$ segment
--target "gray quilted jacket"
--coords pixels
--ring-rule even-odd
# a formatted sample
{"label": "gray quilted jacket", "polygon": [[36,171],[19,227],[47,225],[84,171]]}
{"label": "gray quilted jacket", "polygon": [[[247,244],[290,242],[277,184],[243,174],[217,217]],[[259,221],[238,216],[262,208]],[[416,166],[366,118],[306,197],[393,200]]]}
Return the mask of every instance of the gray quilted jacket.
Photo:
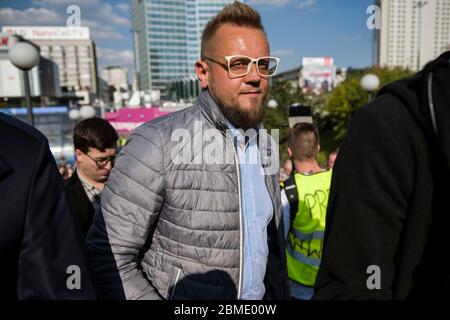
{"label": "gray quilted jacket", "polygon": [[[206,90],[200,94],[196,105],[145,124],[136,129],[119,155],[102,195],[102,210],[97,213],[88,235],[88,244],[100,295],[109,299],[238,299],[241,293],[242,281],[243,249],[240,178],[232,140],[225,133],[226,126],[223,115]],[[259,133],[261,161],[266,172],[265,180],[274,208],[274,217],[268,227],[269,255],[265,277],[266,299],[289,299],[285,260],[284,243],[280,195],[277,176],[277,149],[271,154],[274,141]],[[176,129],[187,129],[194,141],[201,141],[206,131],[218,132],[224,146],[224,159],[231,160],[209,164],[202,160],[202,150],[208,142],[183,144],[172,136]],[[176,158],[177,154],[183,154],[183,158]]]}

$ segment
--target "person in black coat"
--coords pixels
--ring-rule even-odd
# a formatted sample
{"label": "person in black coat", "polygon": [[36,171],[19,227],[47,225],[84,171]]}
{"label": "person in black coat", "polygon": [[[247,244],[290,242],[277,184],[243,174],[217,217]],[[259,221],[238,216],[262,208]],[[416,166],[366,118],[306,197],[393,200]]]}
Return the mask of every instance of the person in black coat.
{"label": "person in black coat", "polygon": [[84,242],[76,221],[70,211],[66,200],[62,180],[55,161],[50,151],[47,140],[41,133],[20,120],[15,119],[0,112],[0,269],[1,281],[0,296],[1,300],[30,299],[95,299],[96,297],[89,270]]}
{"label": "person in black coat", "polygon": [[446,52],[410,79],[394,82],[381,89],[376,99],[358,111],[352,120],[346,137],[335,164],[328,208],[323,254],[313,299],[449,299],[450,253],[450,242],[448,232],[450,225],[449,203],[450,183],[450,52]]}
{"label": "person in black coat", "polygon": [[64,186],[69,202],[72,211],[77,218],[84,236],[86,236],[89,229],[92,223],[95,212],[100,206],[100,196],[113,165],[117,150],[117,144],[118,136],[115,130],[107,120],[96,117],[78,122],[74,128],[73,139],[75,150],[77,168]]}

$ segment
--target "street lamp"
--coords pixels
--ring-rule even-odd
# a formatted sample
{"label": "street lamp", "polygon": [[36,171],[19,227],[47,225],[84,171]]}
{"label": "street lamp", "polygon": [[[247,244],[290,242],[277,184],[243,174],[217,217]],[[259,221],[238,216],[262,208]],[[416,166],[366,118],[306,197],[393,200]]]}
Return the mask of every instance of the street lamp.
{"label": "street lamp", "polygon": [[360,82],[360,86],[362,89],[368,93],[368,101],[369,103],[372,99],[372,92],[373,92],[379,88],[380,82],[379,77],[374,74],[365,74],[367,75],[363,76]]}
{"label": "street lamp", "polygon": [[95,109],[91,106],[84,106],[79,109],[71,109],[68,114],[69,118],[75,121],[77,121],[81,119],[85,119],[95,117],[96,113]]}
{"label": "street lamp", "polygon": [[79,119],[80,117],[80,111],[77,109],[71,109],[68,114],[68,115],[70,119],[75,121]]}
{"label": "street lamp", "polygon": [[13,65],[22,70],[25,84],[25,96],[27,108],[27,116],[29,124],[34,127],[34,122],[30,90],[29,77],[28,71],[37,65],[40,57],[39,52],[34,46],[27,42],[19,42],[13,45],[9,51],[9,59]]}
{"label": "street lamp", "polygon": [[267,107],[274,109],[278,107],[278,104],[276,100],[272,99],[270,100],[269,100],[267,105],[269,106]]}

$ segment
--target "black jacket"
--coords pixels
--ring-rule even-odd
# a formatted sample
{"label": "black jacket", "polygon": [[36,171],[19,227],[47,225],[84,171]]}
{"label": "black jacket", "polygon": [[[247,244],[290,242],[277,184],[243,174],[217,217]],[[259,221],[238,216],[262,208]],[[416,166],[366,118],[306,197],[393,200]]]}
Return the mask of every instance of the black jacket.
{"label": "black jacket", "polygon": [[[86,254],[78,226],[69,210],[63,190],[63,182],[48,146],[48,141],[41,133],[24,123],[0,112],[0,255],[1,259],[0,268],[1,282],[0,299],[94,299],[95,295],[87,265]],[[68,268],[74,265],[79,266],[81,273],[81,289],[68,290],[67,282],[72,283],[68,277],[75,274]]]}
{"label": "black jacket", "polygon": [[76,217],[79,223],[83,236],[86,237],[88,231],[92,223],[95,210],[88,197],[79,178],[76,169],[71,177],[66,183],[64,187],[70,207],[73,213]]}
{"label": "black jacket", "polygon": [[[440,299],[449,298],[450,252],[450,238],[447,233],[450,226],[450,212],[448,199],[450,194],[450,52],[447,52],[410,79],[396,82],[384,87],[373,102],[359,110],[352,119],[349,130],[335,164],[328,209],[323,256],[316,284],[315,299],[402,299],[407,298]],[[367,269],[373,265],[380,267],[381,289],[368,290],[367,281],[374,272]]]}

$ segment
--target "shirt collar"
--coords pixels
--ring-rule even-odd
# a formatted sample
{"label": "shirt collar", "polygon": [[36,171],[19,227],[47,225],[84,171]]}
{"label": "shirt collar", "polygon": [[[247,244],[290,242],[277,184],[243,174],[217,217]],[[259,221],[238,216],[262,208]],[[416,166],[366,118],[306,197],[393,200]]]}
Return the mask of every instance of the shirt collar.
{"label": "shirt collar", "polygon": [[257,135],[259,134],[259,131],[262,127],[260,123],[256,128],[252,129],[254,130],[248,129],[250,130],[245,131],[242,129],[238,129],[227,119],[225,119],[225,122],[229,129],[233,135],[233,137],[237,138],[239,140],[243,140],[244,138],[243,132],[244,133],[245,133],[247,137],[251,140]]}
{"label": "shirt collar", "polygon": [[83,185],[83,186],[89,190],[90,190],[100,193],[101,191],[93,185],[91,184],[85,179],[82,176],[77,169],[76,171],[79,179]]}

